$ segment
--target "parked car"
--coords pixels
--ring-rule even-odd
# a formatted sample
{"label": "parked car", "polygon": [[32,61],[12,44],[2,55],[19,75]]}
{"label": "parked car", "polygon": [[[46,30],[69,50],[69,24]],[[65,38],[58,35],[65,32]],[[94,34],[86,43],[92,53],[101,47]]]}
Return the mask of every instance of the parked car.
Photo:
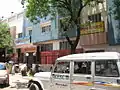
{"label": "parked car", "polygon": [[3,85],[9,86],[9,72],[5,63],[0,63],[0,84],[5,84]]}
{"label": "parked car", "polygon": [[120,90],[120,53],[114,52],[101,52],[97,53],[97,52],[95,53],[91,53],[75,54],[61,57],[57,59],[55,64],[53,67],[51,72],[40,72],[35,74],[33,78],[29,81],[29,86],[28,84],[29,90]]}

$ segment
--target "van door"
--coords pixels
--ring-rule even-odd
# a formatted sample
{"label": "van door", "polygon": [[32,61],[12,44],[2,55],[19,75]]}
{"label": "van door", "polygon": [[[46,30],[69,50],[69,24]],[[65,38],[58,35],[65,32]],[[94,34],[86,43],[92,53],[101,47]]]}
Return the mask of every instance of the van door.
{"label": "van door", "polygon": [[78,61],[74,62],[74,70],[72,78],[72,90],[92,90],[93,85],[92,81],[93,83],[93,76],[91,70],[92,62],[90,61],[86,61],[82,60],[84,61]]}
{"label": "van door", "polygon": [[120,90],[120,85],[117,84],[117,80],[119,77],[119,73],[117,64],[117,60],[96,60],[95,63],[95,72],[94,85],[96,90]]}
{"label": "van door", "polygon": [[60,61],[58,62],[57,62],[54,69],[52,73],[51,80],[50,90],[70,90],[70,62]]}

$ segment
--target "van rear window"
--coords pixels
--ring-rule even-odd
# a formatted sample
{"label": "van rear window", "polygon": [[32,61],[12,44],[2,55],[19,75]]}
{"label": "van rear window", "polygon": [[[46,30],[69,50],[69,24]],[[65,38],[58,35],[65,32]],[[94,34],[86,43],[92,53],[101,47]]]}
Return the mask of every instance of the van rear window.
{"label": "van rear window", "polygon": [[119,74],[117,65],[116,61],[117,63],[117,60],[97,60],[99,61],[95,61],[95,75],[98,76],[111,77],[119,77]]}

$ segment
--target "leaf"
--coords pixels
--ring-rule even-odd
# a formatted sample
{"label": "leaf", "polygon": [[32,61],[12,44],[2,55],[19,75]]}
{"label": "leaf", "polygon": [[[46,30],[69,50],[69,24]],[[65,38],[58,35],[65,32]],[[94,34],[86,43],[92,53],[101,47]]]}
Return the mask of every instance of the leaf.
{"label": "leaf", "polygon": [[[31,22],[36,23],[34,24],[39,23],[37,22],[41,20],[36,17],[42,18],[47,17],[45,16],[51,15],[51,18],[55,18],[62,17],[60,18],[59,19],[61,24],[60,25],[60,32],[62,32],[64,34],[70,45],[74,45],[72,46],[71,47],[75,49],[77,45],[80,38],[80,34],[81,16],[82,10],[87,6],[89,5],[94,6],[100,3],[102,3],[98,1],[100,0],[23,0],[22,4],[27,3],[26,8],[27,6],[26,14],[27,18],[29,18]],[[77,32],[76,37],[76,39],[74,44],[71,43],[70,39],[67,34],[72,28],[76,34]]]}
{"label": "leaf", "polygon": [[9,30],[9,26],[5,23],[4,24],[1,20],[0,23],[0,48],[11,47],[12,43],[11,41],[12,41],[10,33],[8,30]]}

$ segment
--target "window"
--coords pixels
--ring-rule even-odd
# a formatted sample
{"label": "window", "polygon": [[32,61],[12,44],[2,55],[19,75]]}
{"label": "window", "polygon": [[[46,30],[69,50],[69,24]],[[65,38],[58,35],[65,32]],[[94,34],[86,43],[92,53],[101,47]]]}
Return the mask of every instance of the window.
{"label": "window", "polygon": [[49,44],[41,44],[41,51],[49,51],[53,50],[53,44],[51,43]]}
{"label": "window", "polygon": [[98,60],[100,61],[96,61],[95,64],[95,75],[98,76],[112,77],[118,77],[119,75],[117,66],[116,61],[117,60]]}
{"label": "window", "polygon": [[[60,50],[66,49],[70,49],[71,48],[69,42],[67,41],[63,41],[65,42],[60,42]],[[74,41],[75,40],[71,41],[74,42]]]}
{"label": "window", "polygon": [[51,25],[49,25],[48,28],[49,31],[51,31]]}
{"label": "window", "polygon": [[91,74],[91,62],[89,60],[88,62],[86,61],[84,62],[74,62],[74,73],[77,74]]}
{"label": "window", "polygon": [[42,27],[42,32],[45,32],[45,27]]}
{"label": "window", "polygon": [[22,37],[22,33],[19,33],[18,36],[18,38],[21,38]]}
{"label": "window", "polygon": [[101,13],[97,13],[99,14],[96,14],[88,16],[88,19],[93,22],[100,22],[101,20]]}
{"label": "window", "polygon": [[69,73],[70,67],[70,62],[58,62],[55,67],[54,72],[57,73]]}
{"label": "window", "polygon": [[29,36],[33,35],[32,34],[32,30],[29,30]]}
{"label": "window", "polygon": [[42,27],[42,33],[51,31],[51,25],[46,26]]}

